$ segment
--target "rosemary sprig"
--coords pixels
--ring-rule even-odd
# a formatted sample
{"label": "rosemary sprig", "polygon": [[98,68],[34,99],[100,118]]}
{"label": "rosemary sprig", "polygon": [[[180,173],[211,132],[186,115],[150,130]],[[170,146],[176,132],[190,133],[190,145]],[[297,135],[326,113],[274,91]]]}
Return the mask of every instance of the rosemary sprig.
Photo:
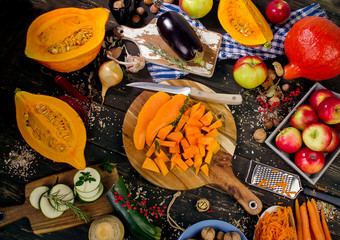
{"label": "rosemary sprig", "polygon": [[169,57],[169,55],[166,51],[162,49],[160,45],[159,44],[159,48],[158,48],[151,43],[149,41],[147,44],[143,44],[151,50],[156,54],[166,59],[171,64],[175,65],[181,69],[185,69],[187,65],[187,62],[183,61],[183,60],[178,58],[172,54]]}
{"label": "rosemary sprig", "polygon": [[49,198],[50,200],[54,202],[57,210],[61,208],[61,206],[65,206],[67,209],[72,210],[73,214],[80,220],[85,221],[83,222],[88,223],[91,219],[91,217],[83,210],[73,203],[72,199],[65,199],[68,194],[59,194],[59,191],[52,194],[45,195],[45,197]]}

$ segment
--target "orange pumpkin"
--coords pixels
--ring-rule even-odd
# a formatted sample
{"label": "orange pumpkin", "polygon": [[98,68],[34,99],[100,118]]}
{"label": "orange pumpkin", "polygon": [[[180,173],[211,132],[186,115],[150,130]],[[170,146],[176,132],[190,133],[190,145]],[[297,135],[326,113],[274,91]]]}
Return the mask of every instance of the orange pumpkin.
{"label": "orange pumpkin", "polygon": [[70,72],[78,70],[89,64],[96,57],[100,50],[105,34],[105,25],[109,16],[109,11],[104,8],[85,9],[73,8],[60,8],[41,15],[33,21],[29,28],[27,33],[25,53],[27,57],[31,58],[39,62],[45,66],[56,71],[63,72]]}
{"label": "orange pumpkin", "polygon": [[266,47],[270,47],[270,44],[273,38],[273,34],[271,29],[269,25],[261,13],[253,3],[249,0],[220,0],[218,8],[218,18],[221,25],[232,38],[239,43],[247,46],[254,47],[262,45]]}
{"label": "orange pumpkin", "polygon": [[57,162],[63,162],[71,165],[80,170],[84,169],[86,166],[84,155],[84,150],[86,143],[86,131],[82,120],[78,114],[66,102],[54,97],[43,95],[33,94],[23,91],[18,90],[15,95],[16,117],[18,128],[26,142],[35,150],[45,157]]}

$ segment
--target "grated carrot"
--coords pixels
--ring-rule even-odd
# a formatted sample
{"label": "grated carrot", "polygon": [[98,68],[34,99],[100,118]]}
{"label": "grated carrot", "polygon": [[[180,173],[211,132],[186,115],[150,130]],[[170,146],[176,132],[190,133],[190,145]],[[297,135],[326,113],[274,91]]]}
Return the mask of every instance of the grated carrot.
{"label": "grated carrot", "polygon": [[293,213],[290,207],[279,207],[277,212],[272,212],[270,213],[266,212],[263,218],[259,219],[258,223],[255,227],[255,240],[288,240],[295,239],[296,233],[295,229],[289,225],[289,215]]}

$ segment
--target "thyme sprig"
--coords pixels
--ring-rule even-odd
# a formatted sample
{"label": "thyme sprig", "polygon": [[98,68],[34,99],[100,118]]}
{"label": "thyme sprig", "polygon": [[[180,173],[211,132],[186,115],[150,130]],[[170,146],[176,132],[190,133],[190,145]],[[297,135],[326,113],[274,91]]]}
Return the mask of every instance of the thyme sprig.
{"label": "thyme sprig", "polygon": [[175,65],[181,69],[185,69],[186,68],[188,64],[183,60],[178,58],[172,54],[167,53],[164,49],[163,50],[159,44],[159,48],[158,48],[154,45],[152,43],[148,42],[147,44],[143,44],[151,50],[156,54],[166,59],[170,64]]}
{"label": "thyme sprig", "polygon": [[73,203],[72,199],[65,199],[68,194],[59,194],[59,191],[54,193],[46,195],[44,196],[46,197],[55,203],[56,209],[61,209],[61,206],[65,206],[67,209],[71,210],[76,217],[80,220],[84,221],[86,223],[90,222],[91,218],[86,212]]}
{"label": "thyme sprig", "polygon": [[109,158],[104,158],[102,161],[101,165],[100,163],[100,168],[104,171],[105,171],[111,174],[113,169],[116,168],[116,164],[112,163]]}

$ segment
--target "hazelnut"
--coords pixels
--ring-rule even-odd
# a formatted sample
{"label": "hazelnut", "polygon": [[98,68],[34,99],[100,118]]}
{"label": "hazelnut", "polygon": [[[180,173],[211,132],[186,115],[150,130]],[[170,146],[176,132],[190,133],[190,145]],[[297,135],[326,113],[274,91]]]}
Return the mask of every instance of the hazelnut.
{"label": "hazelnut", "polygon": [[138,23],[140,20],[140,16],[136,14],[135,13],[132,17],[132,22],[134,23]]}
{"label": "hazelnut", "polygon": [[272,119],[268,119],[263,122],[264,128],[269,130],[270,129],[273,127],[273,120]]}
{"label": "hazelnut", "polygon": [[119,9],[125,7],[124,2],[123,0],[119,0],[121,1],[116,1],[113,3],[113,7]]}
{"label": "hazelnut", "polygon": [[286,92],[289,90],[290,86],[289,84],[285,84],[282,86],[282,90]]}
{"label": "hazelnut", "polygon": [[259,129],[258,129],[255,131],[253,136],[256,141],[260,143],[263,143],[265,140],[267,136],[267,134],[265,130],[261,128]]}
{"label": "hazelnut", "polygon": [[166,3],[170,3],[171,4],[175,1],[173,0],[165,0],[162,2]]}
{"label": "hazelnut", "polygon": [[150,8],[150,12],[155,13],[157,13],[159,11],[159,7],[155,4],[152,4]]}
{"label": "hazelnut", "polygon": [[149,5],[153,4],[152,3],[152,0],[144,0],[144,4]]}
{"label": "hazelnut", "polygon": [[276,117],[278,118],[274,118],[273,121],[274,126],[276,127],[281,123],[282,119],[281,117]]}
{"label": "hazelnut", "polygon": [[144,15],[145,11],[146,10],[142,7],[138,7],[136,10],[136,13],[141,16]]}

